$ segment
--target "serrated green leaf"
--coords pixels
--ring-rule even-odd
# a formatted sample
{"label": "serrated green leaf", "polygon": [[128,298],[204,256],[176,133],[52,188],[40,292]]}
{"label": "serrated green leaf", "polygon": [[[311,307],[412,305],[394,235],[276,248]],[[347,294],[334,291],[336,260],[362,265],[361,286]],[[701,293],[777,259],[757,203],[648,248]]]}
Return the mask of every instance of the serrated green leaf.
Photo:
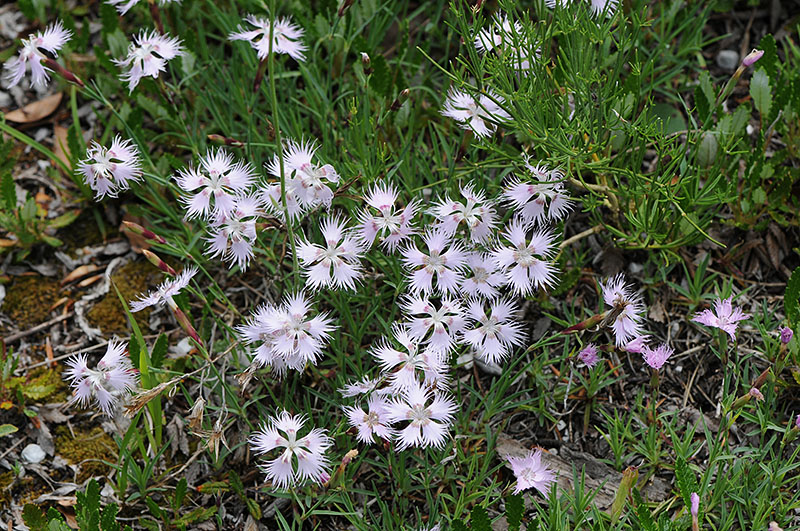
{"label": "serrated green leaf", "polygon": [[634,508],[634,512],[640,526],[646,531],[656,531],[655,527],[655,523],[653,520],[651,512],[644,502],[638,489],[633,489],[632,494]]}
{"label": "serrated green leaf", "polygon": [[477,505],[471,510],[470,523],[470,527],[472,531],[492,531],[491,526],[491,522],[489,518],[487,510],[482,505]]}
{"label": "serrated green leaf", "polygon": [[2,205],[5,210],[12,211],[15,209],[17,201],[16,192],[13,178],[10,171],[4,171],[2,175],[2,179],[0,182],[0,198],[2,201]]}
{"label": "serrated green leaf", "polygon": [[777,83],[779,78],[778,65],[778,58],[775,38],[770,34],[768,34],[763,37],[759,43],[758,49],[762,50],[764,54],[757,63],[758,67],[763,68],[766,72],[773,84]]}
{"label": "serrated green leaf", "polygon": [[157,368],[161,367],[168,349],[168,337],[164,334],[160,334],[152,348],[151,357],[151,366]]}
{"label": "serrated green leaf", "polygon": [[102,511],[100,519],[100,529],[103,531],[119,531],[120,527],[119,523],[116,519],[118,511],[118,506],[114,503],[109,503]]}
{"label": "serrated green leaf", "polygon": [[707,121],[710,114],[711,106],[708,100],[701,87],[696,85],[694,92],[695,104],[700,121],[703,122]]}
{"label": "serrated green leaf", "polygon": [[57,388],[57,384],[53,383],[44,383],[39,381],[26,384],[21,386],[22,394],[27,398],[34,400],[39,400],[55,392]]}
{"label": "serrated green leaf", "polygon": [[385,98],[389,97],[389,93],[391,88],[391,78],[389,69],[385,59],[381,54],[376,54],[376,56],[371,58],[371,63],[373,70],[369,83],[372,90]]}
{"label": "serrated green leaf", "polygon": [[524,513],[524,503],[522,497],[516,494],[512,494],[506,498],[505,502],[506,510],[506,519],[508,527],[508,531],[518,531],[521,525],[522,518]]}
{"label": "serrated green leaf", "polygon": [[763,68],[759,68],[754,74],[750,83],[750,93],[756,108],[762,116],[762,120],[767,120],[772,103],[772,98],[769,77]]}
{"label": "serrated green leaf", "polygon": [[691,506],[691,494],[698,491],[697,481],[695,476],[684,458],[679,456],[676,461],[675,469],[675,473],[679,490],[686,506]]}
{"label": "serrated green leaf", "polygon": [[531,521],[530,521],[526,529],[526,531],[539,531],[539,521],[538,517],[533,517],[535,518]]}
{"label": "serrated green leaf", "polygon": [[797,335],[799,328],[798,326],[800,318],[800,266],[793,271],[786,288],[784,299],[784,309],[790,326]]}
{"label": "serrated green leaf", "polygon": [[24,506],[22,515],[25,525],[32,531],[41,531],[47,528],[47,518],[40,508],[35,505],[29,503]]}
{"label": "serrated green leaf", "polygon": [[453,531],[468,531],[467,527],[462,520],[458,519],[457,519],[452,522],[452,527]]}
{"label": "serrated green leaf", "polygon": [[202,522],[209,519],[217,512],[217,506],[212,506],[207,508],[199,508],[194,510],[178,519],[172,522],[174,525],[179,527],[194,523]]}
{"label": "serrated green leaf", "polygon": [[17,427],[11,424],[0,424],[0,437],[3,437],[14,433],[18,431]]}
{"label": "serrated green leaf", "polygon": [[187,486],[188,484],[186,478],[181,478],[176,486],[175,493],[173,499],[173,507],[176,512],[182,505],[187,491]]}

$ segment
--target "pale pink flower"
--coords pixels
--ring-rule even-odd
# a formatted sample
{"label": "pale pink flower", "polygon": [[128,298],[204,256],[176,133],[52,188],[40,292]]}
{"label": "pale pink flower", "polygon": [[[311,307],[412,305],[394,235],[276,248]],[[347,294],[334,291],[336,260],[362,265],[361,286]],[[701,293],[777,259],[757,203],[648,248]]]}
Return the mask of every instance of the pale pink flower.
{"label": "pale pink flower", "polygon": [[559,221],[572,209],[572,201],[566,193],[563,182],[564,176],[559,169],[549,170],[544,166],[538,165],[534,166],[526,158],[525,167],[536,182],[527,182],[516,178],[510,181],[504,192],[504,196],[524,221],[539,224],[549,221],[554,222]]}
{"label": "pale pink flower", "polygon": [[209,237],[205,238],[209,245],[206,251],[210,257],[219,257],[226,262],[230,262],[230,266],[236,265],[244,272],[247,268],[250,261],[254,255],[253,246],[256,239],[256,221],[261,215],[262,205],[259,199],[253,196],[242,196],[236,198],[233,209],[227,215],[219,215],[213,219],[209,229]]}
{"label": "pale pink flower", "polygon": [[598,349],[593,343],[589,343],[579,352],[577,356],[580,361],[586,366],[592,369],[599,361]]}
{"label": "pale pink flower", "polygon": [[468,253],[465,263],[465,273],[460,285],[460,290],[462,294],[472,297],[476,297],[481,296],[488,299],[495,299],[499,294],[498,288],[506,284],[506,277],[498,267],[496,261],[489,256],[478,252]]}
{"label": "pale pink flower", "polygon": [[45,87],[50,79],[47,72],[51,70],[40,62],[48,57],[40,50],[44,50],[57,57],[59,51],[72,36],[71,31],[64,28],[61,21],[57,21],[46,28],[43,32],[39,32],[21,40],[21,48],[18,55],[8,60],[4,65],[6,72],[6,80],[10,81],[9,88],[18,84],[25,75],[28,64],[30,64],[31,78],[31,86]]}
{"label": "pale pink flower", "polygon": [[393,423],[409,422],[405,427],[397,431],[397,449],[401,450],[411,447],[429,447],[440,448],[445,445],[449,428],[453,421],[456,404],[452,399],[442,393],[429,391],[417,382],[414,385],[404,390],[400,398],[393,400],[389,406],[390,412],[390,418]]}
{"label": "pale pink flower", "polygon": [[463,129],[471,130],[479,137],[488,137],[495,131],[497,123],[507,122],[511,117],[496,101],[503,105],[503,98],[491,92],[491,97],[482,94],[477,100],[468,94],[455,89],[451,89],[443,107],[442,114],[455,120]]}
{"label": "pale pink flower", "polygon": [[647,342],[650,337],[649,335],[643,335],[635,337],[633,340],[629,341],[621,348],[627,352],[640,354],[644,352],[645,348],[647,348]]}
{"label": "pale pink flower", "polygon": [[409,316],[408,333],[411,338],[429,347],[432,351],[446,353],[454,346],[457,335],[463,328],[465,322],[462,308],[455,299],[443,298],[438,307],[427,298],[411,297],[403,305],[403,309]]}
{"label": "pale pink flower", "polygon": [[285,184],[286,209],[284,209],[281,192],[281,187],[280,182],[263,185],[260,190],[262,202],[269,213],[275,216],[282,221],[285,221],[284,210],[288,211],[289,219],[296,220],[303,216],[308,209],[300,203],[298,190],[302,189],[299,180],[286,176]]}
{"label": "pale pink flower", "polygon": [[276,417],[270,417],[261,429],[249,439],[251,449],[257,454],[266,454],[278,449],[280,453],[278,457],[267,461],[261,468],[277,489],[284,489],[309,481],[319,484],[324,483],[329,476],[326,470],[330,464],[325,452],[334,444],[325,429],[315,428],[309,431],[305,436],[298,438],[306,419],[300,415],[293,416],[284,410]]}
{"label": "pale pink flower", "polygon": [[653,349],[646,347],[643,353],[644,360],[652,369],[659,370],[674,352],[674,350],[665,344],[663,344]]}
{"label": "pale pink flower", "polygon": [[74,356],[66,362],[67,368],[63,374],[73,388],[73,396],[70,403],[77,403],[84,407],[93,397],[97,406],[107,415],[111,415],[120,398],[134,389],[138,382],[137,372],[133,368],[129,358],[125,355],[126,347],[124,343],[110,340],[105,354],[98,363],[95,369],[89,369],[87,362],[87,356],[83,354]]}
{"label": "pale pink flower", "polygon": [[752,388],[751,388],[748,394],[749,394],[751,398],[755,399],[758,401],[764,401],[765,399],[764,395],[762,393],[758,388],[754,387]]}
{"label": "pale pink flower", "polygon": [[261,366],[269,366],[274,368],[282,375],[286,368],[286,364],[281,360],[281,356],[274,349],[275,338],[282,333],[266,324],[278,319],[279,311],[273,305],[265,303],[257,307],[250,318],[243,325],[239,325],[236,329],[245,344],[255,346],[254,357],[254,362]]}
{"label": "pale pink flower", "polygon": [[627,343],[632,338],[642,335],[642,324],[645,308],[641,296],[637,295],[626,283],[624,277],[621,273],[602,284],[602,293],[605,304],[612,308],[608,311],[615,317],[611,326],[615,336],[616,345],[621,346]]}
{"label": "pale pink flower", "polygon": [[440,230],[426,232],[423,239],[427,248],[425,252],[418,249],[413,243],[403,250],[403,262],[408,271],[408,278],[412,293],[423,293],[427,294],[434,290],[432,279],[436,278],[436,292],[451,294],[457,293],[462,276],[460,271],[466,260],[466,253],[459,242],[452,241],[448,235]]}
{"label": "pale pink flower", "polygon": [[513,313],[517,310],[510,301],[503,299],[488,302],[489,310],[488,316],[483,301],[475,299],[469,302],[467,308],[467,325],[463,333],[465,341],[473,347],[479,357],[488,363],[498,363],[508,357],[512,348],[522,345],[524,341],[524,334],[519,323],[513,320]]}
{"label": "pale pink flower", "polygon": [[691,502],[690,511],[693,518],[697,518],[699,511],[699,504],[700,500],[699,495],[695,492],[690,493],[690,504]]}
{"label": "pale pink flower", "polygon": [[507,459],[517,480],[517,484],[513,493],[517,494],[532,487],[539,491],[543,495],[548,496],[551,484],[555,481],[555,476],[553,472],[547,469],[541,458],[543,454],[539,448],[535,450],[531,450],[527,456],[523,457],[508,456]]}
{"label": "pale pink flower", "polygon": [[305,60],[305,52],[308,48],[301,40],[304,34],[304,29],[293,23],[290,17],[282,17],[275,20],[274,25],[274,32],[271,32],[271,22],[268,18],[252,15],[246,15],[245,21],[256,28],[252,30],[248,30],[239,26],[238,31],[230,34],[228,38],[232,41],[240,40],[249,41],[253,49],[257,51],[258,59],[265,60],[270,52],[270,35],[274,35],[271,46],[274,54],[287,54],[298,62]]}
{"label": "pale pink flower", "polygon": [[483,192],[475,191],[472,185],[461,188],[461,194],[464,199],[463,203],[446,197],[431,209],[431,214],[435,216],[437,220],[436,228],[449,236],[454,235],[462,223],[469,229],[470,238],[474,244],[486,242],[493,233],[496,225],[496,212],[491,201],[487,200]]}
{"label": "pale pink flower", "polygon": [[120,60],[114,60],[113,62],[126,70],[121,76],[122,80],[128,83],[129,92],[133,91],[143,77],[158,78],[159,74],[165,71],[167,62],[177,57],[185,54],[179,39],[161,35],[155,32],[141,31],[138,36],[133,36],[134,43],[129,45],[127,58]]}
{"label": "pale pink flower", "polygon": [[[313,161],[318,148],[313,141],[305,141],[297,142],[289,140],[283,152],[284,166],[284,179],[288,186],[288,179],[292,179],[292,193],[295,197],[298,204],[306,209],[313,208],[319,205],[329,207],[334,195],[328,184],[339,182],[340,177],[332,165],[328,164],[321,165]],[[275,177],[280,178],[280,162],[276,154],[272,161],[266,164],[266,170]]]}
{"label": "pale pink flower", "polygon": [[788,344],[791,340],[793,336],[793,330],[788,327],[782,327],[779,329],[780,339],[781,343]]}
{"label": "pale pink flower", "polygon": [[78,163],[78,172],[82,174],[87,185],[96,192],[96,199],[100,199],[107,195],[115,198],[119,191],[129,189],[131,181],[141,181],[142,172],[138,151],[130,140],[123,140],[118,134],[113,140],[110,148],[105,148],[93,140],[87,152],[87,158]]}
{"label": "pale pink flower", "polygon": [[497,264],[504,272],[508,283],[516,294],[527,295],[531,293],[534,288],[552,287],[556,281],[556,268],[548,261],[554,253],[554,236],[551,230],[540,230],[533,233],[529,240],[526,235],[528,229],[519,219],[511,221],[502,235],[510,244],[509,246],[502,245],[491,254]]}
{"label": "pale pink flower", "polygon": [[[107,0],[106,4],[107,3],[114,6],[121,15],[126,14],[128,10],[129,10],[141,0]],[[161,7],[171,3],[180,3],[182,0],[158,0],[158,3]]]}
{"label": "pale pink flower", "polygon": [[367,412],[360,407],[348,406],[343,407],[347,417],[348,423],[353,427],[357,428],[357,439],[366,444],[373,444],[375,435],[385,440],[390,440],[395,433],[391,427],[390,404],[385,397],[377,395],[373,395],[368,399]]}
{"label": "pale pink flower", "polygon": [[180,169],[176,178],[177,183],[181,189],[191,194],[180,197],[187,210],[186,217],[190,219],[200,216],[207,219],[230,215],[236,206],[237,198],[246,194],[255,179],[255,172],[249,163],[234,162],[232,155],[222,149],[209,150],[204,157],[200,157],[200,166],[196,168]]}
{"label": "pale pink flower", "polygon": [[753,49],[748,55],[743,58],[742,62],[742,66],[747,67],[752,66],[756,62],[763,56],[765,52],[763,50]]}
{"label": "pale pink flower", "polygon": [[372,354],[384,372],[388,374],[389,388],[394,391],[402,391],[416,384],[418,380],[422,380],[426,386],[442,387],[448,385],[447,368],[447,361],[443,352],[430,349],[421,349],[418,341],[411,336],[407,328],[402,326],[394,326],[392,336],[395,342],[400,345],[400,349],[395,349],[390,342],[384,339],[372,350]]}
{"label": "pale pink flower", "polygon": [[717,299],[714,303],[714,311],[707,309],[695,315],[691,320],[711,327],[718,328],[726,332],[730,337],[732,341],[736,340],[735,333],[737,329],[739,321],[748,319],[752,316],[743,312],[740,307],[732,307],[732,297],[723,300]]}
{"label": "pale pink flower", "polygon": [[159,307],[167,305],[174,310],[177,306],[173,298],[181,292],[189,283],[198,270],[194,265],[186,268],[175,278],[164,282],[157,287],[156,290],[149,292],[135,301],[130,301],[130,308],[131,312],[138,312],[148,307],[153,306]]}
{"label": "pale pink flower", "polygon": [[484,54],[494,51],[501,57],[510,62],[520,71],[530,70],[532,62],[539,56],[539,49],[532,50],[524,33],[522,24],[518,21],[511,21],[506,14],[498,13],[493,18],[489,27],[480,30],[474,40],[474,45],[479,53]]}
{"label": "pale pink flower", "polygon": [[395,209],[398,193],[392,185],[384,183],[375,185],[365,197],[368,207],[359,214],[359,236],[366,248],[371,248],[377,237],[382,245],[393,252],[399,244],[416,232],[411,224],[418,209],[417,203],[412,201],[404,208]]}
{"label": "pale pink flower", "polygon": [[362,276],[360,258],[362,251],[355,239],[351,237],[346,229],[343,221],[336,217],[328,217],[321,222],[321,231],[326,246],[310,243],[307,239],[302,239],[298,242],[297,251],[301,264],[305,268],[303,272],[307,279],[309,287],[313,290],[321,287],[325,287],[354,289],[356,281]]}

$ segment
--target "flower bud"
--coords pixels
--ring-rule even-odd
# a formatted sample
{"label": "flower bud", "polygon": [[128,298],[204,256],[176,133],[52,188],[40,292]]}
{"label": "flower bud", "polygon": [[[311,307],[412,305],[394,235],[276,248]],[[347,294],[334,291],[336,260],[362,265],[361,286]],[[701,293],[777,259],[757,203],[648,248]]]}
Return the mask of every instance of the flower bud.
{"label": "flower bud", "polygon": [[365,75],[370,75],[373,71],[371,67],[371,59],[367,53],[361,52],[361,60],[363,68]]}
{"label": "flower bud", "polygon": [[148,240],[151,240],[161,244],[165,244],[167,243],[165,239],[149,230],[148,230],[137,224],[129,221],[124,220],[123,223],[128,230],[135,234],[139,235]]}
{"label": "flower bud", "polygon": [[222,144],[232,147],[240,148],[246,145],[242,141],[232,138],[216,134],[207,135],[208,140],[214,142]]}
{"label": "flower bud", "polygon": [[149,262],[155,266],[162,271],[174,277],[177,277],[177,272],[157,255],[151,251],[147,249],[143,249],[142,252]]}
{"label": "flower bud", "polygon": [[791,340],[793,336],[793,330],[788,327],[782,327],[780,330],[780,339],[783,344],[788,344]]}
{"label": "flower bud", "polygon": [[340,7],[338,11],[338,15],[339,17],[343,17],[346,11],[354,2],[354,0],[344,0],[344,1],[341,7]]}
{"label": "flower bud", "polygon": [[402,105],[409,96],[410,92],[408,88],[402,90],[398,96],[392,103],[390,107],[390,111],[398,111]]}
{"label": "flower bud", "polygon": [[82,88],[85,88],[85,85],[83,81],[70,71],[65,68],[52,58],[46,57],[43,61],[46,66],[56,72],[61,76],[67,81],[75,84]]}
{"label": "flower bud", "polygon": [[764,400],[764,396],[763,395],[759,389],[755,387],[753,387],[749,392],[750,396],[758,401],[762,401]]}
{"label": "flower bud", "polygon": [[692,527],[693,531],[699,531],[699,523],[698,519],[699,509],[699,503],[700,501],[699,496],[696,492],[692,492],[690,496],[691,505],[690,509],[692,517]]}
{"label": "flower bud", "polygon": [[742,66],[747,67],[751,66],[756,62],[763,56],[764,52],[761,50],[753,49],[748,55],[743,58],[742,62]]}

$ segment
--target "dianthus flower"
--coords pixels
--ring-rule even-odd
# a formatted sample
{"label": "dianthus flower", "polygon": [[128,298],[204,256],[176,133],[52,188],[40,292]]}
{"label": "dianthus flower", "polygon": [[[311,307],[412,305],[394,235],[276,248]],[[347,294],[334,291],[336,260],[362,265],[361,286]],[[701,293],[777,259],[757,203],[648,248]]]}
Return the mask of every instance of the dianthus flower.
{"label": "dianthus flower", "polygon": [[370,444],[374,442],[375,435],[385,440],[390,440],[394,434],[391,425],[390,411],[389,408],[390,404],[384,396],[377,395],[373,395],[369,398],[366,411],[359,407],[349,406],[343,406],[349,424],[357,429],[357,439],[366,444]]}
{"label": "dianthus flower", "polygon": [[533,233],[529,241],[526,236],[527,228],[520,220],[514,219],[501,235],[510,242],[510,246],[502,245],[491,254],[497,264],[504,272],[507,281],[514,292],[520,295],[530,294],[534,288],[550,287],[555,284],[555,269],[549,261],[555,250],[553,244],[554,237],[551,231],[541,230]]}
{"label": "dianthus flower", "polygon": [[465,263],[465,273],[460,285],[460,290],[462,294],[472,297],[476,297],[481,296],[488,299],[495,299],[499,294],[498,288],[502,286],[506,283],[506,278],[498,267],[497,263],[489,256],[476,252],[468,253]]}
{"label": "dianthus flower", "polygon": [[296,220],[300,218],[307,210],[299,201],[299,194],[298,190],[301,188],[300,181],[287,176],[285,180],[285,187],[286,209],[284,207],[281,192],[281,186],[279,182],[264,185],[260,188],[261,194],[261,200],[268,212],[285,222],[286,218],[284,214],[284,209],[288,212],[289,219]]}
{"label": "dianthus flower", "polygon": [[436,228],[450,236],[454,235],[462,223],[468,228],[470,238],[473,244],[484,243],[492,236],[496,223],[496,212],[491,202],[487,200],[483,192],[475,191],[471,184],[461,189],[461,194],[464,199],[464,203],[453,200],[448,197],[435,205],[431,212],[437,219]]}
{"label": "dianthus flower", "polygon": [[305,418],[300,415],[294,416],[283,410],[277,417],[270,417],[267,423],[254,435],[249,440],[251,448],[256,454],[266,454],[274,450],[282,450],[279,456],[266,462],[262,469],[277,489],[284,489],[309,480],[314,483],[321,484],[325,482],[328,476],[326,471],[329,461],[324,452],[334,443],[324,429],[314,428],[304,436],[298,439],[298,434],[305,423]]}
{"label": "dianthus flower", "polygon": [[243,271],[247,269],[250,260],[253,256],[253,245],[256,239],[256,221],[261,214],[262,205],[259,199],[253,196],[243,196],[237,198],[230,213],[224,215],[220,215],[213,219],[209,229],[210,236],[204,239],[209,243],[207,253],[212,257],[221,257],[224,261],[231,262],[231,267],[235,264]]}
{"label": "dianthus flower", "polygon": [[741,308],[732,306],[732,296],[724,300],[717,299],[714,303],[714,309],[716,314],[709,309],[699,312],[691,320],[711,327],[718,328],[726,332],[730,337],[732,341],[736,340],[735,333],[737,329],[739,321],[748,319],[752,316],[744,313]]}
{"label": "dianthus flower", "polygon": [[506,14],[496,14],[489,27],[480,30],[474,40],[475,47],[479,53],[484,54],[494,51],[500,56],[507,60],[513,61],[513,65],[522,72],[530,70],[532,61],[537,58],[539,54],[538,50],[532,51],[526,37],[523,32],[523,25],[518,21],[511,21]]}
{"label": "dianthus flower", "polygon": [[49,81],[49,77],[47,73],[50,69],[44,66],[41,61],[49,58],[40,50],[44,50],[57,57],[58,52],[71,37],[72,32],[64,28],[60,20],[48,26],[45,30],[21,40],[22,47],[17,56],[7,60],[4,66],[7,72],[6,79],[10,81],[9,88],[18,84],[24,76],[29,62],[32,78],[31,85],[45,87]]}
{"label": "dianthus flower", "polygon": [[175,279],[167,280],[157,287],[155,291],[150,291],[144,296],[135,301],[130,301],[130,308],[131,312],[138,312],[150,306],[160,306],[167,305],[174,310],[177,306],[173,298],[175,296],[188,285],[193,276],[197,273],[197,268],[193,266],[185,268]]}
{"label": "dianthus flower", "polygon": [[418,340],[412,338],[407,329],[402,326],[394,326],[392,336],[401,349],[394,348],[390,342],[384,339],[372,350],[372,354],[380,365],[383,371],[388,374],[389,388],[394,391],[402,391],[416,384],[418,380],[422,380],[426,386],[444,386],[448,383],[447,372],[447,363],[443,352],[430,349],[420,349]]}
{"label": "dianthus flower", "polygon": [[158,78],[159,74],[166,70],[166,65],[168,61],[184,54],[180,39],[157,34],[154,30],[153,32],[141,31],[138,36],[134,36],[134,43],[129,45],[127,58],[120,60],[113,60],[119,67],[127,69],[121,76],[122,81],[128,82],[129,92],[133,91],[143,77]]}
{"label": "dianthus flower", "polygon": [[[339,183],[340,177],[332,165],[328,164],[321,165],[312,161],[318,148],[314,142],[308,141],[297,142],[289,141],[283,152],[284,168],[284,179],[287,185],[287,197],[289,180],[292,180],[292,192],[300,206],[307,209],[321,205],[329,207],[335,193],[329,188],[328,183]],[[266,165],[267,171],[275,177],[280,178],[280,162],[276,154],[272,161]]]}
{"label": "dianthus flower", "polygon": [[400,397],[393,400],[389,406],[391,420],[395,423],[410,422],[405,427],[397,431],[396,439],[398,451],[411,447],[431,447],[440,448],[444,446],[446,441],[449,427],[453,421],[453,415],[456,410],[456,405],[454,401],[442,393],[430,391],[424,388],[419,382],[404,390]]}
{"label": "dianthus flower", "polygon": [[514,306],[510,301],[500,299],[489,302],[489,311],[487,316],[484,301],[474,299],[467,304],[467,325],[463,333],[465,341],[473,347],[479,357],[488,363],[497,363],[507,358],[512,348],[522,345],[524,341],[524,335],[519,323],[513,320]]}
{"label": "dianthus flower", "polygon": [[398,194],[395,188],[390,184],[376,184],[365,197],[368,207],[359,214],[359,236],[366,248],[371,248],[377,237],[382,245],[393,252],[401,242],[410,238],[415,232],[411,223],[418,209],[417,203],[412,201],[402,209],[394,209]]}
{"label": "dianthus flower", "polygon": [[339,390],[343,397],[347,398],[357,396],[363,394],[368,394],[374,392],[380,394],[385,394],[390,391],[386,388],[378,389],[378,385],[382,384],[383,378],[377,378],[371,379],[369,378],[365,377],[358,381],[349,383]]}
{"label": "dianthus flower", "polygon": [[517,494],[532,487],[547,497],[551,485],[555,479],[554,473],[547,468],[541,459],[542,453],[540,449],[531,450],[527,456],[521,457],[508,456],[507,459],[517,480],[517,484],[513,492]]}
{"label": "dianthus flower", "polygon": [[599,15],[604,14],[608,17],[612,16],[616,11],[618,7],[619,0],[590,0],[591,9],[594,15]]}
{"label": "dianthus flower", "polygon": [[[305,60],[306,45],[301,40],[305,30],[293,23],[290,17],[282,17],[275,20],[271,49],[273,53],[282,54],[287,54],[298,62]],[[253,15],[246,15],[245,21],[256,28],[250,31],[239,26],[238,31],[230,34],[228,39],[233,41],[240,40],[249,41],[253,49],[257,51],[258,59],[265,60],[270,52],[270,32],[271,21],[266,18]]]}
{"label": "dianthus flower", "polygon": [[139,181],[142,175],[142,171],[138,151],[130,140],[124,140],[119,136],[115,136],[110,147],[106,148],[93,141],[87,152],[87,158],[78,163],[78,172],[82,174],[86,183],[96,194],[96,199],[100,199],[107,195],[115,198],[119,191],[129,189],[131,181]]}
{"label": "dianthus flower", "polygon": [[788,327],[782,327],[779,329],[780,339],[781,343],[788,344],[791,340],[793,336],[793,330]]}
{"label": "dianthus flower", "polygon": [[585,366],[592,368],[597,364],[599,360],[598,351],[597,347],[593,343],[589,343],[579,352],[577,356],[580,361],[584,363]]}
{"label": "dianthus flower", "polygon": [[527,159],[525,165],[529,173],[538,182],[527,182],[516,178],[509,182],[504,192],[504,196],[524,221],[541,224],[548,221],[559,221],[567,214],[572,207],[572,202],[566,193],[563,183],[564,176],[559,169],[550,170],[542,165],[533,165]]}
{"label": "dianthus flower", "polygon": [[124,343],[110,340],[105,354],[98,363],[95,369],[90,369],[87,364],[87,357],[84,353],[73,357],[66,362],[67,368],[64,374],[66,379],[70,382],[74,393],[71,401],[85,407],[93,396],[96,403],[105,414],[110,415],[121,396],[135,388],[137,384],[137,374],[130,361],[125,355],[126,348]]}
{"label": "dianthus flower", "polygon": [[[126,14],[128,10],[129,10],[141,0],[107,0],[106,4],[107,3],[114,6],[121,15]],[[180,3],[182,0],[158,0],[158,5],[163,6],[172,3]]]}
{"label": "dianthus flower", "polygon": [[408,277],[412,293],[423,293],[427,294],[433,291],[433,279],[436,278],[436,291],[441,293],[452,294],[456,293],[462,277],[460,270],[466,259],[466,254],[460,243],[453,241],[440,229],[425,233],[423,239],[427,248],[427,253],[420,250],[413,243],[402,251],[403,261],[408,271]]}
{"label": "dianthus flower", "polygon": [[644,305],[640,296],[634,293],[626,283],[623,275],[619,274],[602,285],[602,293],[605,304],[611,307],[609,316],[614,318],[611,326],[615,336],[616,345],[621,346],[627,343],[630,339],[642,334],[642,322],[644,318]]}
{"label": "dianthus flower", "polygon": [[238,162],[234,163],[232,155],[222,149],[208,151],[206,155],[200,158],[200,163],[199,167],[178,170],[176,180],[179,187],[190,195],[182,196],[181,200],[187,209],[186,217],[190,219],[200,216],[206,219],[229,215],[234,209],[238,197],[245,195],[255,179],[255,172],[249,163]]}
{"label": "dianthus flower", "polygon": [[505,101],[499,96],[491,93],[492,97],[481,95],[477,100],[468,94],[455,89],[451,89],[443,107],[442,114],[455,120],[463,129],[471,130],[479,137],[489,137],[496,128],[496,123],[508,121],[512,117],[494,101],[498,101],[501,105]]}
{"label": "dianthus flower", "polygon": [[645,347],[643,354],[644,361],[653,369],[658,370],[664,365],[674,352],[674,350],[665,344],[663,344],[653,349]]}
{"label": "dianthus flower", "polygon": [[649,335],[636,336],[633,340],[628,341],[622,348],[624,351],[632,353],[640,354],[644,352],[645,348],[647,348],[647,342],[650,337]]}
{"label": "dianthus flower", "polygon": [[463,311],[459,304],[454,299],[446,298],[442,299],[438,308],[428,298],[412,297],[403,304],[403,309],[409,316],[408,334],[413,339],[428,346],[433,351],[446,353],[454,346],[457,335],[463,329],[464,323]]}
{"label": "dianthus flower", "polygon": [[297,248],[298,257],[304,269],[303,274],[307,278],[309,287],[313,290],[323,287],[354,289],[356,281],[361,277],[361,271],[360,256],[362,251],[358,244],[345,228],[344,222],[336,217],[329,217],[321,222],[321,230],[325,245],[314,244],[305,239],[301,239],[298,243]]}

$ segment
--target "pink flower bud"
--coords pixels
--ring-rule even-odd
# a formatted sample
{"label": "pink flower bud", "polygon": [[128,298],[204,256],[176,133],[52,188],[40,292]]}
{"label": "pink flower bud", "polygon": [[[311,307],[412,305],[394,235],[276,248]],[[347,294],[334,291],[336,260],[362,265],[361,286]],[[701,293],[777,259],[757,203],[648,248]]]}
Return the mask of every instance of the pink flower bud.
{"label": "pink flower bud", "polygon": [[788,344],[791,340],[793,336],[793,330],[788,327],[782,327],[780,330],[780,339],[783,344]]}
{"label": "pink flower bud", "polygon": [[698,493],[692,492],[690,496],[691,506],[691,513],[694,518],[697,518],[699,511],[699,505],[700,499]]}
{"label": "pink flower bud", "polygon": [[742,66],[747,67],[751,66],[756,62],[763,56],[764,52],[761,50],[753,49],[748,55],[743,58],[742,62]]}
{"label": "pink flower bud", "polygon": [[749,391],[749,395],[759,401],[763,401],[764,397],[760,390],[754,387]]}

